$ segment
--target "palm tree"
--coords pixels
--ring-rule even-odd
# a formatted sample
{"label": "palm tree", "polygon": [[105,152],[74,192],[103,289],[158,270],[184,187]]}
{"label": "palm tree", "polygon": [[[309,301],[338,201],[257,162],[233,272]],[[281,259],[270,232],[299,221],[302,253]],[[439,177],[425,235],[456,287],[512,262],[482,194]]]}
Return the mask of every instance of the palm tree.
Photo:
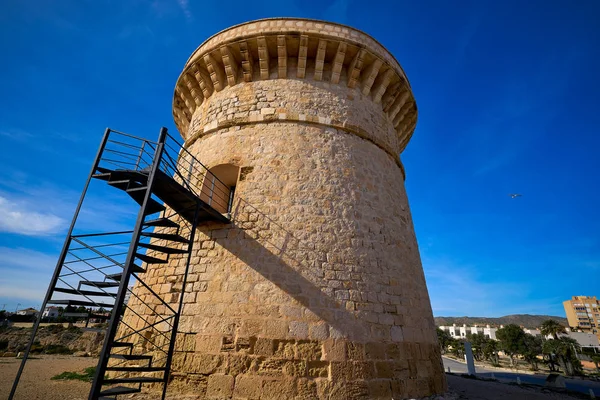
{"label": "palm tree", "polygon": [[571,376],[580,371],[580,363],[576,355],[581,349],[577,341],[569,337],[562,337],[559,339],[545,341],[543,347],[543,353],[548,356],[548,360],[551,370],[553,370],[555,361],[560,365],[566,375]]}
{"label": "palm tree", "polygon": [[560,333],[564,333],[566,332],[565,327],[556,321],[551,319],[547,319],[549,320],[544,321],[541,326],[540,329],[541,333],[545,336],[550,335],[552,335],[554,339],[558,339],[558,334]]}

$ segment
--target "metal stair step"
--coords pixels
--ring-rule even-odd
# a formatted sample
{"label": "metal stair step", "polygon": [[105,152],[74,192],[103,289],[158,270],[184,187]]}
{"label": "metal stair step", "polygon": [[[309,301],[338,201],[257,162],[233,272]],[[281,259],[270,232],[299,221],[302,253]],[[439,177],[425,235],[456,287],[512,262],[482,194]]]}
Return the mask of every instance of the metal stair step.
{"label": "metal stair step", "polygon": [[127,190],[127,189],[140,187],[143,185],[139,183],[130,179],[124,179],[122,180],[110,180],[109,179],[108,184],[112,186],[123,190]]}
{"label": "metal stair step", "polygon": [[[119,282],[120,281],[123,274],[123,272],[118,273],[106,275],[106,279]],[[136,264],[134,264],[132,273],[144,273],[147,271]],[[117,286],[119,285],[117,282]]]}
{"label": "metal stair step", "polygon": [[[132,189],[127,189],[126,191],[130,196],[133,199],[141,206],[144,200],[146,192],[146,186],[142,186]],[[147,204],[146,213],[144,214],[148,215],[163,211],[167,208],[160,203],[152,198],[150,198]]]}
{"label": "metal stair step", "polygon": [[189,240],[177,234],[169,234],[150,232],[141,232],[142,237],[143,236],[160,239],[179,242],[184,243],[189,243]]}
{"label": "metal stair step", "polygon": [[80,290],[68,288],[64,288],[56,287],[53,292],[57,292],[71,294],[86,296],[95,296],[112,297],[116,297],[116,293],[100,292],[98,291]]}
{"label": "metal stair step", "polygon": [[133,348],[134,344],[133,343],[125,342],[114,341],[111,346],[112,347],[126,347]]}
{"label": "metal stair step", "polygon": [[122,169],[118,169],[110,171],[110,181],[116,181],[128,179],[133,180],[137,182],[146,182],[148,178],[148,173],[142,170]]}
{"label": "metal stair step", "polygon": [[142,224],[145,226],[152,226],[169,227],[180,228],[179,224],[176,223],[167,218],[159,218],[147,221],[146,221]]}
{"label": "metal stair step", "polygon": [[138,246],[152,250],[159,251],[168,254],[184,254],[188,252],[188,250],[187,249],[183,249],[168,247],[151,244],[139,242]]}
{"label": "metal stair step", "polygon": [[149,256],[144,254],[136,253],[135,256],[139,259],[149,264],[161,264],[168,263],[168,260],[162,259],[155,257]]}
{"label": "metal stair step", "polygon": [[101,281],[80,281],[79,286],[81,286],[85,285],[100,288],[117,287],[120,285],[119,284],[115,282]]}
{"label": "metal stair step", "polygon": [[[113,274],[107,275],[106,274],[106,278],[111,280],[113,281],[117,281],[117,282],[121,280],[123,273],[124,272],[121,272]],[[136,273],[144,273],[147,271],[146,270],[136,265],[134,265],[134,269],[133,272]]]}
{"label": "metal stair step", "polygon": [[127,360],[152,360],[153,357],[149,355],[142,355],[122,354],[110,354],[111,358]]}
{"label": "metal stair step", "polygon": [[131,372],[160,372],[165,371],[165,367],[150,367],[128,366],[120,366],[118,367],[106,367],[107,372],[108,371],[112,371]]}
{"label": "metal stair step", "polygon": [[119,395],[132,394],[141,392],[141,388],[135,388],[122,386],[118,386],[116,387],[107,389],[100,392],[100,396],[112,396]]}
{"label": "metal stair step", "polygon": [[145,377],[126,377],[122,378],[104,379],[103,384],[107,384],[129,383],[148,383],[163,382],[165,378]]}
{"label": "metal stair step", "polygon": [[88,318],[93,319],[100,319],[107,320],[111,318],[110,314],[108,315],[90,314],[89,314]]}
{"label": "metal stair step", "polygon": [[114,307],[114,304],[102,303],[93,302],[89,301],[73,300],[49,300],[48,303],[50,304],[54,304],[72,306],[78,306],[95,307],[110,308]]}

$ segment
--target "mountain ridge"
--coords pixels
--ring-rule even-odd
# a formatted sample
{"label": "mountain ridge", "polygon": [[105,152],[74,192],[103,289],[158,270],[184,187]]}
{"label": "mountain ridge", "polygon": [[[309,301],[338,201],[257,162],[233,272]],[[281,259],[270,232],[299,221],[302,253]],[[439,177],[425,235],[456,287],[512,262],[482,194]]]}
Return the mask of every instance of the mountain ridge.
{"label": "mountain ridge", "polygon": [[538,328],[545,320],[552,319],[567,327],[569,326],[567,319],[563,317],[544,315],[520,314],[513,314],[500,317],[471,317],[467,316],[457,317],[443,317],[445,316],[434,317],[436,326],[448,326],[453,324],[460,325],[466,324],[467,326],[478,325],[489,325],[492,327],[498,327],[501,325],[514,324],[531,329]]}

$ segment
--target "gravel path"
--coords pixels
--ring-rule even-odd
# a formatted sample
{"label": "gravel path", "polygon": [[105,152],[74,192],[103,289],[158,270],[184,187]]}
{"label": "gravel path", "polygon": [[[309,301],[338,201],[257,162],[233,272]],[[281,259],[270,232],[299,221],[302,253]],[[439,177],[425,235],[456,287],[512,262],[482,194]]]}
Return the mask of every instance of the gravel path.
{"label": "gravel path", "polygon": [[448,399],[491,400],[534,400],[563,399],[567,400],[572,399],[579,399],[582,397],[574,397],[561,393],[551,392],[540,387],[531,388],[527,386],[521,387],[502,383],[469,379],[458,376],[446,374],[450,391],[453,396],[447,396]]}

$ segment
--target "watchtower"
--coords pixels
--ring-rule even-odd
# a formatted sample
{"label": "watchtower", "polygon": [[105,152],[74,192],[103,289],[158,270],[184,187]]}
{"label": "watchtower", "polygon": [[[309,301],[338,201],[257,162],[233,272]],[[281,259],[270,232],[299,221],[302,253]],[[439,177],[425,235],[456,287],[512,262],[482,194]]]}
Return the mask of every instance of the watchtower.
{"label": "watchtower", "polygon": [[[207,39],[189,58],[176,84],[172,112],[187,149],[226,185],[225,192],[232,193],[231,223],[204,223],[198,227],[172,370],[182,390],[223,397],[272,398],[399,398],[424,396],[445,391],[445,382],[433,318],[404,185],[405,172],[399,157],[416,126],[417,108],[408,79],[396,59],[378,42],[361,31],[335,23],[291,18],[258,20],[231,27]],[[155,267],[155,287],[177,291],[178,267],[175,261],[167,267]],[[211,181],[202,183],[207,193],[213,190]]]}

